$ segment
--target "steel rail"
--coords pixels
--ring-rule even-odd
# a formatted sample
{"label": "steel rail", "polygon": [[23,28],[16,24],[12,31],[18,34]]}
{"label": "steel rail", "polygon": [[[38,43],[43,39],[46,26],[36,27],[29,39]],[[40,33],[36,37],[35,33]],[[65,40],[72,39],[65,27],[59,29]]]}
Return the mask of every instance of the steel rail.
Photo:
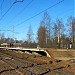
{"label": "steel rail", "polygon": [[9,60],[2,58],[2,62],[3,61],[14,67],[14,68],[19,70],[19,71],[24,73],[24,74],[28,73],[30,75],[36,75],[36,74],[24,68],[23,68],[15,63],[9,61]]}
{"label": "steel rail", "polygon": [[[25,63],[26,62],[27,63],[31,63],[33,65],[38,67],[47,69],[47,71],[46,72],[40,73],[40,75],[45,74],[49,72],[54,72],[59,74],[70,75],[68,73],[62,72],[57,69],[58,68],[54,69],[50,68],[46,68],[43,66],[37,64],[33,62],[28,61],[26,60],[23,62],[23,59],[19,58],[18,58],[8,53],[6,53],[2,51],[0,51],[1,53],[5,54],[10,57],[23,63]],[[19,70],[23,70],[24,73],[24,70],[28,72],[30,72],[28,73],[32,75],[36,75],[36,74],[30,71],[25,68],[23,68],[19,66],[16,64],[16,65],[13,63],[13,67],[15,65],[15,69],[16,68],[21,69]],[[7,61],[9,60],[2,59],[1,57],[1,59],[9,63],[9,64],[11,63]]]}

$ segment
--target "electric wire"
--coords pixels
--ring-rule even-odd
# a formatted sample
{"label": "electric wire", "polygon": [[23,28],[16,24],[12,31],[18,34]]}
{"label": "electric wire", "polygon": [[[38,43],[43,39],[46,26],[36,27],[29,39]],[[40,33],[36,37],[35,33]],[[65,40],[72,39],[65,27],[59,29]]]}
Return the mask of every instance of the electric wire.
{"label": "electric wire", "polygon": [[[39,15],[45,11],[55,6],[64,1],[64,0],[61,1],[55,4],[44,10],[31,17],[25,20],[18,24],[16,25],[18,26],[31,19]],[[15,15],[15,17],[16,17],[16,16]]]}
{"label": "electric wire", "polygon": [[15,0],[15,2],[23,2],[25,0]]}
{"label": "electric wire", "polygon": [[[64,13],[60,13],[60,15],[63,14],[61,19],[65,18],[63,17],[67,15],[65,14],[72,12],[74,10],[72,9],[66,11],[69,11],[65,13],[63,12]],[[23,27],[21,31],[24,32],[26,30],[24,30],[26,28]],[[54,23],[55,22],[51,23],[54,24]],[[23,28],[24,28],[24,29],[23,29]]]}
{"label": "electric wire", "polygon": [[16,1],[12,3],[12,4],[8,9],[2,16],[0,19],[0,22],[4,17],[10,10],[14,5],[15,4],[18,2],[23,2],[25,0],[19,1],[16,0]]}
{"label": "electric wire", "polygon": [[[15,3],[19,2],[23,2],[25,0],[19,1],[16,0],[16,1],[12,3],[12,4],[9,8],[2,16],[0,19],[0,22],[4,17],[10,10],[14,5]],[[12,30],[0,30],[1,31],[14,31]],[[1,8],[2,6],[2,5],[4,1],[5,0],[3,0],[1,4]],[[17,33],[19,32],[15,32],[13,33]]]}
{"label": "electric wire", "polygon": [[[65,10],[68,12],[64,12],[57,14],[57,16],[62,15],[62,18],[65,18],[63,17],[67,15],[65,14],[72,12],[73,10],[73,8],[72,8],[68,10]],[[25,30],[24,26],[21,31],[25,32],[23,31],[25,31],[24,28]],[[53,23],[54,25],[54,22]]]}
{"label": "electric wire", "polygon": [[8,24],[9,24],[17,17],[25,11],[22,10],[24,10],[34,1],[32,0],[21,10],[21,11],[10,20]]}
{"label": "electric wire", "polygon": [[40,12],[29,18],[16,25],[15,27],[20,25],[33,18],[37,16],[46,11],[50,9],[63,2],[65,0],[62,0],[58,2],[44,10]]}
{"label": "electric wire", "polygon": [[[20,25],[29,20],[37,16],[46,11],[50,9],[63,2],[65,0],[62,0],[58,2],[44,10],[40,12],[29,18],[16,25],[15,27]],[[16,2],[15,1],[12,5],[7,11],[4,15],[3,18],[5,16],[12,7]],[[1,19],[0,18],[0,20],[1,20]]]}
{"label": "electric wire", "polygon": [[4,17],[7,13],[8,13],[15,3],[15,1],[9,8],[2,16],[0,19],[0,22]]}

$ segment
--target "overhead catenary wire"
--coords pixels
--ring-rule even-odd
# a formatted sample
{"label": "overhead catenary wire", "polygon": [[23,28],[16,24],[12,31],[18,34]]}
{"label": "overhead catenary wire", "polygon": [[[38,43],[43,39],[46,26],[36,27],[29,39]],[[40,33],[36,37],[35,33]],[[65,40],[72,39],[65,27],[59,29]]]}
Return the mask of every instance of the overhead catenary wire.
{"label": "overhead catenary wire", "polygon": [[25,0],[15,0],[15,2],[23,2]]}
{"label": "overhead catenary wire", "polygon": [[48,10],[54,7],[64,1],[65,0],[62,0],[58,2],[44,10],[40,12],[29,18],[23,21],[17,25],[17,26],[22,24],[27,21],[39,15],[47,10]]}
{"label": "overhead catenary wire", "polygon": [[0,19],[0,22],[4,17],[7,13],[8,13],[15,3],[15,1],[9,8],[2,16]]}
{"label": "overhead catenary wire", "polygon": [[9,24],[17,17],[22,13],[25,12],[22,10],[24,10],[34,1],[32,0],[22,9],[19,13],[16,14],[18,15],[16,15],[10,20],[8,24]]}
{"label": "overhead catenary wire", "polygon": [[62,0],[58,2],[51,6],[40,12],[29,18],[16,25],[15,27],[20,25],[33,18],[37,16],[46,11],[50,9],[63,2],[65,0]]}
{"label": "overhead catenary wire", "polygon": [[[5,31],[11,32],[9,31],[13,32],[13,31],[14,30],[0,30],[0,31],[4,31],[7,32]],[[18,35],[18,32],[14,32],[14,33],[17,33]]]}
{"label": "overhead catenary wire", "polygon": [[[66,17],[66,14],[73,11],[73,9],[69,9],[71,10],[67,10],[67,12],[63,12],[58,14],[57,16],[60,15],[62,15],[62,18],[59,19],[63,19],[64,17],[65,15]],[[25,27],[23,30],[23,27],[21,31],[23,31],[24,33],[25,29],[24,31]],[[54,22],[50,23],[53,24],[54,24]]]}
{"label": "overhead catenary wire", "polygon": [[12,3],[12,4],[8,9],[2,16],[0,19],[0,22],[4,17],[10,10],[14,5],[15,4],[18,2],[23,2],[23,0],[22,1],[18,1],[16,0],[16,1]]}
{"label": "overhead catenary wire", "polygon": [[17,33],[18,35],[18,32],[15,32],[14,27],[14,25],[12,30],[0,30],[1,31],[6,31],[4,32],[8,31],[6,32],[12,32],[12,37],[14,40],[14,33]]}
{"label": "overhead catenary wire", "polygon": [[[60,19],[63,19],[65,15],[66,16],[69,13],[73,11],[74,11],[73,8],[70,9],[69,10],[66,10],[66,12],[62,12],[55,15],[56,18],[58,17],[59,18],[58,16],[60,16],[61,18]],[[25,28],[24,27],[22,28],[22,27],[20,29],[23,29],[21,30],[22,31],[24,32],[25,31]],[[54,24],[54,22],[51,23]],[[60,16],[60,15],[62,15]],[[56,17],[57,16],[57,17]],[[62,16],[62,17],[61,16]],[[68,16],[69,17],[69,16]]]}

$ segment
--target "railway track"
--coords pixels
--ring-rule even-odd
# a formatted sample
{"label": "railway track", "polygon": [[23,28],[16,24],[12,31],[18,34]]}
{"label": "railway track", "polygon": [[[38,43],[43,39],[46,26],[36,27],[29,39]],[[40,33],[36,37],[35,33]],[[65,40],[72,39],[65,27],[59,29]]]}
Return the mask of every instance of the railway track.
{"label": "railway track", "polygon": [[[17,70],[21,72],[22,74],[20,75],[24,74],[22,75],[69,75],[69,74],[58,70],[59,68],[63,68],[65,67],[54,68],[56,69],[48,68],[44,67],[46,66],[40,65],[31,61],[29,61],[19,58],[15,56],[10,53],[10,55],[7,51],[6,53],[5,50],[0,50],[0,60],[8,64],[14,68],[12,69],[8,69],[11,70]],[[6,71],[6,70],[5,69],[5,71]]]}

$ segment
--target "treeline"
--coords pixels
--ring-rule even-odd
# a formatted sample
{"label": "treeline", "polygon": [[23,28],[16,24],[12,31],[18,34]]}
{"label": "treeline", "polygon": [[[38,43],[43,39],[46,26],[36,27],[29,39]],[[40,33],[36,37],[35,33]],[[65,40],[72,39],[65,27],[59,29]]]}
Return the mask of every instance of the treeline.
{"label": "treeline", "polygon": [[65,20],[63,21],[64,20],[57,18],[53,23],[52,20],[49,14],[47,13],[49,12],[45,12],[43,17],[40,23],[40,25],[37,32],[37,38],[36,36],[37,40],[37,41],[38,42],[34,41],[32,43],[31,36],[30,31],[31,33],[30,27],[29,29],[29,33],[27,34],[30,34],[29,37],[28,35],[28,40],[27,41],[19,40],[14,40],[11,38],[5,38],[4,34],[2,33],[0,36],[0,45],[3,43],[9,43],[7,44],[14,43],[21,43],[21,45],[19,46],[29,48],[34,48],[38,46],[38,47],[45,48],[70,48],[70,44],[71,44],[71,48],[75,48],[75,17],[70,16],[65,22]]}
{"label": "treeline", "polygon": [[[7,37],[9,38],[5,38],[4,33],[2,33],[0,39],[0,46],[5,46],[7,45],[9,47],[19,47],[32,48],[36,48],[37,47],[37,43],[34,41],[29,43],[28,41],[20,40],[12,40],[14,39]],[[2,44],[3,44],[4,45],[2,45]]]}
{"label": "treeline", "polygon": [[58,18],[59,19],[57,19],[53,22],[51,22],[51,18],[48,13],[49,12],[45,12],[41,22],[40,21],[40,25],[39,28],[37,32],[38,38],[38,44],[40,47],[47,48],[75,48],[75,17],[70,16],[67,20],[68,21],[64,21],[63,23],[63,20]]}

